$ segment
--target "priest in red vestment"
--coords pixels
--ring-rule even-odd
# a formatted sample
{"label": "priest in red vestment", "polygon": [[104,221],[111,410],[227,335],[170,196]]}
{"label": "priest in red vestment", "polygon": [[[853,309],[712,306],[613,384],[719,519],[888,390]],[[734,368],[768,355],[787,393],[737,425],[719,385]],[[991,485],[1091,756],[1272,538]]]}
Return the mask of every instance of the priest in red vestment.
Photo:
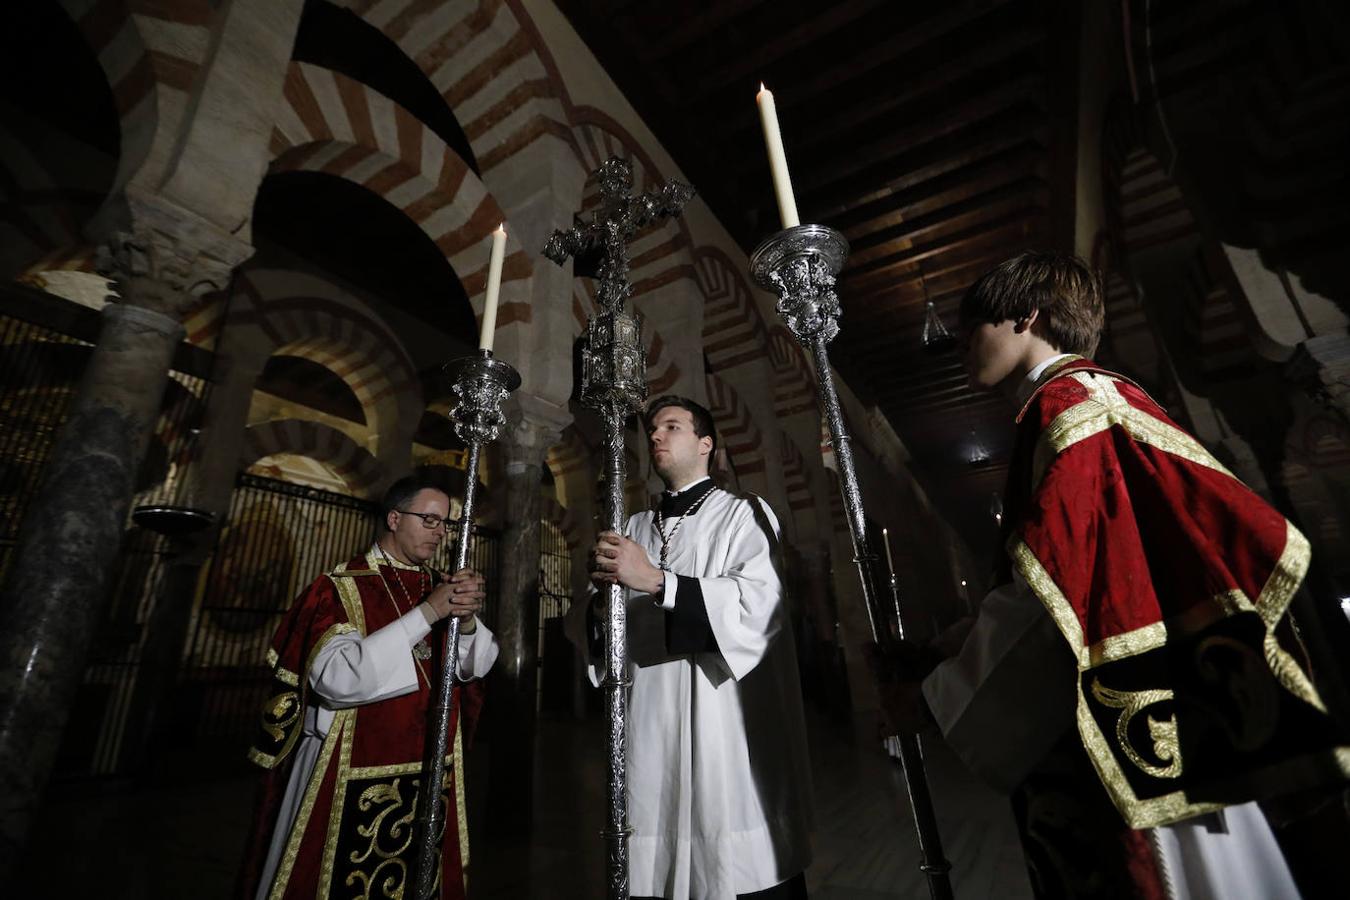
{"label": "priest in red vestment", "polygon": [[412,876],[413,838],[430,703],[441,671],[445,621],[454,614],[461,619],[459,683],[455,687],[443,798],[447,804],[438,887],[440,898],[464,898],[468,851],[464,806],[462,753],[481,707],[481,682],[499,652],[494,637],[476,615],[484,597],[482,577],[468,568],[447,577],[425,567],[445,535],[450,498],[441,490],[413,476],[391,486],[382,503],[383,531],[369,551],[315,580],[287,612],[268,651],[275,678],[249,758],[267,770],[260,793],[260,806],[241,881],[243,898],[326,898],[330,896],[398,896]]}
{"label": "priest in red vestment", "polygon": [[1000,390],[1015,403],[1016,440],[1004,497],[1006,562],[960,650],[915,685],[883,684],[883,705],[894,725],[910,728],[924,712],[974,772],[1012,795],[1034,887],[1039,897],[1299,896],[1287,866],[1255,801],[1343,784],[1350,771],[1350,745],[1309,676],[1286,612],[1309,564],[1309,545],[1298,531],[1177,425],[1138,385],[1075,354],[1094,350],[1104,319],[1097,276],[1075,257],[1027,252],[1002,264],[971,287],[962,304],[964,362],[974,389]]}

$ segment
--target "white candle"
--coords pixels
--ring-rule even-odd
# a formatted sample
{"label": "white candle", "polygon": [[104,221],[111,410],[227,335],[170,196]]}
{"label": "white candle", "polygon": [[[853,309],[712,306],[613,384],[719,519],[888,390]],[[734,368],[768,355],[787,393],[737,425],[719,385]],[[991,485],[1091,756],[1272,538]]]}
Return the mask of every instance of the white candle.
{"label": "white candle", "polygon": [[885,548],[888,567],[888,574],[893,577],[895,573],[887,529],[883,528],[883,541]]}
{"label": "white candle", "polygon": [[783,228],[790,228],[800,224],[795,199],[786,161],[773,94],[762,85],[756,96],[770,164],[773,183]]}
{"label": "white candle", "polygon": [[493,349],[502,267],[506,237],[503,222],[492,234],[492,244],[480,336],[480,349],[489,351]]}

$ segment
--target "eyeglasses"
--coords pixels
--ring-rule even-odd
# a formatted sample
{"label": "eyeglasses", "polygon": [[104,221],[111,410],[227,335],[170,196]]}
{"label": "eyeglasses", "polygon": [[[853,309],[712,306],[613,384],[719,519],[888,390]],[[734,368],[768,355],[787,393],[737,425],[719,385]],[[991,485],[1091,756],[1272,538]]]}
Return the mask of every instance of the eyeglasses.
{"label": "eyeglasses", "polygon": [[436,514],[419,513],[401,509],[396,509],[395,511],[420,518],[422,522],[423,527],[428,530],[435,530],[443,526],[448,529],[448,520]]}

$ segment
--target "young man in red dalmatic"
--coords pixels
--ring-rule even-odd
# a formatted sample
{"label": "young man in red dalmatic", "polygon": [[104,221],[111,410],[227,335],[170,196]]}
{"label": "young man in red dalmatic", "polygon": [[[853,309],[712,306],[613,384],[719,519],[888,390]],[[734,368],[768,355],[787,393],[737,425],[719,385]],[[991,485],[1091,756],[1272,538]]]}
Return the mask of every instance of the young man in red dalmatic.
{"label": "young man in red dalmatic", "polygon": [[1310,563],[1308,543],[1280,514],[1235,478],[1134,383],[1082,357],[1096,348],[1105,315],[1096,274],[1073,256],[1027,252],[999,265],[970,288],[962,303],[964,362],[973,389],[1002,391],[1015,404],[1017,432],[1004,500],[1007,559],[959,651],[916,684],[882,684],[883,708],[894,727],[912,730],[928,716],[977,775],[1011,793],[1035,891],[1042,898],[1298,897],[1298,889],[1256,801],[1342,783],[1350,771],[1350,748],[1300,661],[1285,612]]}
{"label": "young man in red dalmatic", "polygon": [[411,476],[392,485],[382,503],[384,531],[369,551],[314,581],[286,614],[268,652],[275,678],[250,759],[268,770],[242,883],[244,898],[326,898],[330,896],[399,896],[412,876],[414,826],[428,722],[428,709],[442,670],[445,620],[453,614],[461,621],[460,657],[446,770],[446,809],[438,897],[463,899],[467,838],[462,789],[462,751],[481,707],[481,679],[499,653],[494,637],[476,616],[484,597],[482,576],[467,568],[447,578],[425,567],[445,535],[450,498],[440,489]]}

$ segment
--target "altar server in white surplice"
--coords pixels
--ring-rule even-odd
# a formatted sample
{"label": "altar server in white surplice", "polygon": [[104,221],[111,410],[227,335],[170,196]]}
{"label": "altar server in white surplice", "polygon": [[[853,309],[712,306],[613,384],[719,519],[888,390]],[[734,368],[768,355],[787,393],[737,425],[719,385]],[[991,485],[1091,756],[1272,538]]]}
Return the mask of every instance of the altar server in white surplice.
{"label": "altar server in white surplice", "polygon": [[[693,401],[667,396],[651,402],[645,418],[653,466],[668,488],[658,509],[630,516],[626,536],[602,532],[593,550],[592,580],[598,588],[615,582],[627,588],[629,650],[632,681],[627,736],[627,774],[630,803],[630,889],[635,897],[705,900],[804,898],[812,803],[801,696],[792,637],[777,561],[778,522],[759,498],[741,498],[715,487],[707,473],[716,441],[711,413]],[[590,678],[598,685],[603,677],[602,605],[609,592],[600,590],[574,608],[568,625],[575,641],[587,651]]]}

